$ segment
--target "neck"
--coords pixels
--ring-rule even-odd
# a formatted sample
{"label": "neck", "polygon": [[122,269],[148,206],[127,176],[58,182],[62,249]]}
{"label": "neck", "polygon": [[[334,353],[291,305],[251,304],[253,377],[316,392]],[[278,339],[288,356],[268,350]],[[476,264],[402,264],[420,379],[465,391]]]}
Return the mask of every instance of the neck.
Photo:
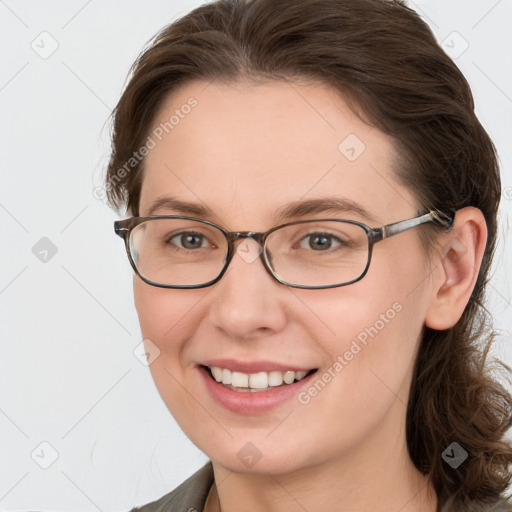
{"label": "neck", "polygon": [[330,510],[344,512],[359,512],[363,510],[394,510],[402,512],[437,512],[437,498],[433,487],[428,478],[416,469],[408,454],[404,429],[396,429],[396,425],[382,425],[373,437],[364,441],[364,446],[355,447],[351,452],[327,459],[320,464],[304,467],[285,474],[271,474],[267,472],[251,473],[237,473],[213,462],[215,481],[205,507],[205,512],[285,512],[303,512],[307,510]]}
{"label": "neck", "polygon": [[418,472],[411,463],[399,471],[379,471],[374,467],[371,472],[355,471],[351,474],[342,471],[343,477],[331,469],[325,472],[320,468],[309,468],[293,475],[257,475],[239,474],[214,466],[215,481],[206,504],[205,512],[233,512],[241,510],[248,512],[303,512],[307,510],[330,510],[344,512],[359,512],[363,510],[396,510],[402,512],[435,512],[437,508],[437,500],[432,485],[425,476]]}

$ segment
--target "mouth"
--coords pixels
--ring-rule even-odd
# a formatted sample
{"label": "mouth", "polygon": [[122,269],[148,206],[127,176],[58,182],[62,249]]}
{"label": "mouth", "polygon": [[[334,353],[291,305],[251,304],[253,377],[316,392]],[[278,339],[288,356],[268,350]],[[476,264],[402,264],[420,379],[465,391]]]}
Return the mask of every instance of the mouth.
{"label": "mouth", "polygon": [[279,371],[281,370],[275,370],[268,372],[246,373],[234,371],[216,366],[199,365],[208,374],[209,378],[226,388],[235,391],[249,393],[262,392],[285,387],[290,387],[313,374],[317,372],[318,368],[297,371],[291,370]]}

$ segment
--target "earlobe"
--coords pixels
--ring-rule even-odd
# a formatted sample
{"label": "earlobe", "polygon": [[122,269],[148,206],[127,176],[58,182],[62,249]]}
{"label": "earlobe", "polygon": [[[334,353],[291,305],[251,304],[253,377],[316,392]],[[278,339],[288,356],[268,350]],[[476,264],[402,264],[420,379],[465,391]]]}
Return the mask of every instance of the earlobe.
{"label": "earlobe", "polygon": [[447,234],[441,236],[437,255],[434,259],[434,268],[430,301],[425,320],[426,326],[433,329],[442,330],[453,327],[460,318],[469,300],[475,285],[483,257],[487,240],[487,228],[484,216],[479,209],[472,207],[466,207],[457,212],[453,226]]}

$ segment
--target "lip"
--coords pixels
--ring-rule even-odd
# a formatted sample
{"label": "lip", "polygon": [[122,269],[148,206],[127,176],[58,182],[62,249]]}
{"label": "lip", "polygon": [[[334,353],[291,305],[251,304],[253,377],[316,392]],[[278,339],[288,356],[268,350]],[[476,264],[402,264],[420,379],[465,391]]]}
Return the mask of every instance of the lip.
{"label": "lip", "polygon": [[203,365],[211,367],[218,367],[232,371],[250,374],[252,373],[278,371],[284,372],[288,370],[295,371],[309,371],[315,367],[299,367],[284,363],[273,362],[268,360],[256,361],[239,361],[232,359],[213,359],[199,363]]}
{"label": "lip", "polygon": [[[264,391],[236,391],[226,387],[212,378],[209,371],[204,365],[197,366],[208,393],[213,400],[222,407],[232,412],[245,416],[252,416],[266,413],[275,409],[281,406],[297,397],[301,390],[309,385],[311,380],[317,371],[314,372],[297,382],[290,384],[272,388]],[[252,362],[250,368],[256,368],[255,364]],[[274,365],[272,369],[277,369]],[[285,369],[293,369],[289,367]]]}

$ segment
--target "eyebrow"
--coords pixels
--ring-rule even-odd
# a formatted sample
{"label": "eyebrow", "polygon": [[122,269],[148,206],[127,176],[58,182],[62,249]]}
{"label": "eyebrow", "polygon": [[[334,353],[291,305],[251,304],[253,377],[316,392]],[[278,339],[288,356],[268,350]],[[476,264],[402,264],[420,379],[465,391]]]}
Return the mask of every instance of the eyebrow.
{"label": "eyebrow", "polygon": [[[325,198],[302,200],[289,203],[281,207],[273,213],[277,222],[285,222],[298,217],[322,213],[338,213],[342,212],[355,214],[367,221],[372,222],[376,222],[376,218],[361,205],[349,199],[340,197],[325,197]],[[204,218],[212,218],[217,216],[211,209],[201,204],[192,202],[179,200],[173,197],[168,196],[157,199],[149,209],[148,213],[149,217],[165,210],[170,210],[182,215],[187,215]]]}
{"label": "eyebrow", "polygon": [[151,216],[163,210],[172,210],[184,215],[188,215],[200,217],[205,217],[212,216],[213,212],[208,208],[200,204],[186,201],[182,201],[175,198],[166,196],[167,197],[162,197],[156,200],[148,210],[148,215]]}
{"label": "eyebrow", "polygon": [[277,210],[275,218],[279,221],[286,221],[294,218],[321,213],[337,213],[342,212],[355,214],[370,222],[375,222],[376,218],[371,214],[361,205],[349,199],[340,197],[326,197],[324,198],[293,202],[286,205]]}

